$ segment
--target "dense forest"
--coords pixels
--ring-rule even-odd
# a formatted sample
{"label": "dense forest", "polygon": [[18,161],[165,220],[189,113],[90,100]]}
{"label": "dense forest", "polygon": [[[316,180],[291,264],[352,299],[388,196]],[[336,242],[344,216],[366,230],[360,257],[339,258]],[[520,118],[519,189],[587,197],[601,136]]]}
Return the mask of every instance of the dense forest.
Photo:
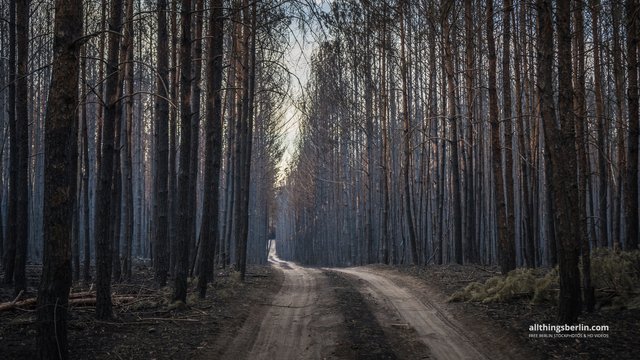
{"label": "dense forest", "polygon": [[638,1],[500,1],[427,1],[335,1],[323,19],[332,38],[320,43],[310,62],[311,75],[307,88],[298,149],[278,195],[278,250],[282,257],[314,265],[466,263],[499,264],[503,275],[518,267],[560,266],[562,319],[568,322],[578,316],[583,288],[587,308],[593,307],[589,259],[591,249],[638,250]]}
{"label": "dense forest", "polygon": [[[14,296],[37,295],[38,347],[41,358],[66,358],[69,290],[73,283],[95,284],[95,318],[105,320],[113,318],[112,284],[131,281],[135,261],[150,259],[156,287],[172,286],[172,299],[185,304],[190,286],[205,298],[216,269],[232,267],[244,282],[248,264],[267,264],[271,238],[281,258],[312,266],[352,266],[376,263],[396,265],[461,264],[498,265],[503,275],[519,267],[559,267],[558,322],[574,323],[582,310],[594,308],[590,254],[597,249],[637,252],[639,237],[638,192],[640,4],[639,0],[464,0],[334,0],[330,1],[278,0],[0,0],[0,258],[4,283],[13,285]],[[39,288],[28,288],[28,267],[42,264]],[[302,78],[290,66],[292,54],[299,51],[305,74]]]}

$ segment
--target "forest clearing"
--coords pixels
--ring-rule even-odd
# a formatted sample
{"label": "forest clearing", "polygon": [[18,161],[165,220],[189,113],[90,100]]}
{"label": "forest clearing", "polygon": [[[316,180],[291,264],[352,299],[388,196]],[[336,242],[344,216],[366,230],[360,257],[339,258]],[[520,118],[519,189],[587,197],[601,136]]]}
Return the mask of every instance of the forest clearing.
{"label": "forest clearing", "polygon": [[0,359],[158,358],[247,359],[437,359],[636,358],[640,329],[639,100],[640,0],[0,0]]}

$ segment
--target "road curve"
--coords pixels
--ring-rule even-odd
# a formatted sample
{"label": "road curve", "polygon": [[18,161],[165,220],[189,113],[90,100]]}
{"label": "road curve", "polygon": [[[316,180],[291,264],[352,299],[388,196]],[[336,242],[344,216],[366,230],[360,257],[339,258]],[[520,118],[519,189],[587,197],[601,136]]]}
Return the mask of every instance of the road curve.
{"label": "road curve", "polygon": [[373,273],[364,268],[351,268],[341,269],[333,268],[329,270],[341,272],[363,280],[365,289],[379,301],[386,304],[397,312],[397,317],[416,330],[420,338],[429,348],[436,359],[444,360],[455,359],[487,359],[484,355],[475,348],[458,323],[452,318],[450,314],[435,303],[423,302],[407,290],[398,286],[391,280],[381,275]]}

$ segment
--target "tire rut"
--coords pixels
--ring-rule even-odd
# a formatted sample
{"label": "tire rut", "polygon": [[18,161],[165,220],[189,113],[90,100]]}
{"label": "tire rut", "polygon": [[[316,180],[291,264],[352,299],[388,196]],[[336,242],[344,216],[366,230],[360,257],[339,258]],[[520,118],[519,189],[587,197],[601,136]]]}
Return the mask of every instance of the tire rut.
{"label": "tire rut", "polygon": [[284,278],[281,288],[270,304],[264,304],[268,309],[261,319],[248,319],[238,335],[229,346],[222,359],[316,359],[333,358],[341,325],[343,320],[340,314],[335,311],[335,299],[318,290],[326,290],[328,280],[321,270],[301,267],[293,263],[281,261],[273,253],[268,261],[283,272]]}
{"label": "tire rut", "polygon": [[381,305],[381,312],[387,312],[391,310],[400,319],[417,332],[420,338],[429,348],[434,358],[443,360],[456,359],[487,359],[484,355],[474,347],[467,335],[452,317],[443,309],[434,303],[427,301],[422,301],[408,291],[400,287],[386,277],[356,268],[347,269],[330,269],[362,279],[364,289],[372,295]]}

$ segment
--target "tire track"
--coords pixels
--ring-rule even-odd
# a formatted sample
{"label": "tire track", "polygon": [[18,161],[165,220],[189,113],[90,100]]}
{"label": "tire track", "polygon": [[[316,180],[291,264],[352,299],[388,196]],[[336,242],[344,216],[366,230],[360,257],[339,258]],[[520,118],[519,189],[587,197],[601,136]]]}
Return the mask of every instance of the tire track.
{"label": "tire track", "polygon": [[349,268],[347,269],[331,269],[331,270],[345,273],[363,280],[366,288],[380,302],[385,304],[396,312],[399,318],[415,329],[421,339],[429,348],[436,359],[446,360],[451,359],[487,359],[484,355],[474,347],[472,343],[458,324],[446,311],[433,302],[423,302],[406,290],[398,286],[391,280],[383,276],[358,268]]}
{"label": "tire track", "polygon": [[290,262],[281,261],[272,251],[268,260],[283,272],[284,280],[281,289],[270,304],[263,305],[270,307],[262,319],[247,319],[246,324],[224,354],[221,359],[319,359],[326,358],[335,348],[337,337],[337,329],[343,321],[340,315],[335,313],[331,296],[318,290],[327,288],[327,278],[320,270],[302,267]]}

